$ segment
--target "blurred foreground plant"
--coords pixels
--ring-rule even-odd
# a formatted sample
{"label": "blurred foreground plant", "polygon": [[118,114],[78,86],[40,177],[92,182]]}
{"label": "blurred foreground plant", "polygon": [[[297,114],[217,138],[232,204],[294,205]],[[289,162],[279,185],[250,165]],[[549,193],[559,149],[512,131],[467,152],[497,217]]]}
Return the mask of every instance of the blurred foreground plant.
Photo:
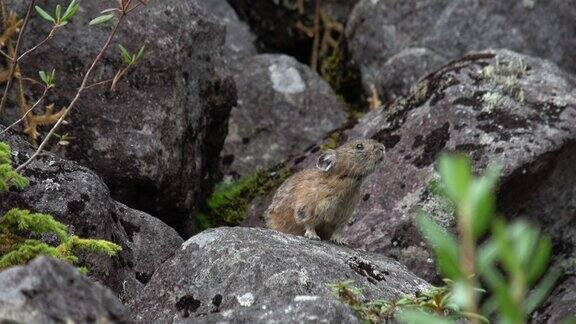
{"label": "blurred foreground plant", "polygon": [[490,166],[482,177],[473,177],[471,163],[466,157],[458,155],[444,155],[437,161],[441,180],[436,190],[455,208],[457,220],[457,237],[436,223],[430,216],[422,214],[417,217],[417,225],[434,251],[437,264],[446,284],[444,287],[434,287],[428,291],[390,301],[360,301],[361,290],[348,281],[331,286],[341,301],[349,305],[363,321],[370,323],[382,323],[394,317],[404,323],[417,324],[455,323],[460,319],[466,319],[471,323],[487,322],[494,318],[498,323],[511,324],[527,323],[529,316],[547,296],[561,273],[555,268],[547,272],[552,246],[550,238],[541,234],[539,230],[524,220],[515,220],[509,225],[500,217],[496,217],[496,199],[495,192],[500,168]]}
{"label": "blurred foreground plant", "polygon": [[[457,155],[442,155],[437,163],[442,182],[442,189],[451,202],[456,206],[458,238],[445,230],[426,215],[420,215],[417,220],[419,228],[434,251],[439,269],[443,276],[453,281],[451,297],[452,302],[459,307],[473,324],[485,318],[497,318],[499,323],[526,323],[529,316],[549,293],[560,274],[555,268],[544,274],[548,266],[552,247],[550,238],[541,234],[539,230],[523,220],[516,220],[507,225],[503,218],[495,216],[496,197],[495,192],[499,171],[498,167],[489,167],[483,176],[477,178],[473,176],[470,162],[466,157]],[[433,315],[422,311],[417,312],[411,311],[402,315],[401,319],[409,323],[424,323],[434,319]],[[486,286],[486,296],[479,297],[481,283]]]}

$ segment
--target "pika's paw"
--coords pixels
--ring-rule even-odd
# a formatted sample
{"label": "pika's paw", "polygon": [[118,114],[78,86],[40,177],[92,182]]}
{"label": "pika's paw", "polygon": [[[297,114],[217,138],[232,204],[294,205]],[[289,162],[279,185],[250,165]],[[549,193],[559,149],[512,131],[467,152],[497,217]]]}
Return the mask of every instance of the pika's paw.
{"label": "pika's paw", "polygon": [[343,239],[331,239],[330,242],[334,244],[344,246],[348,245],[346,241]]}
{"label": "pika's paw", "polygon": [[307,232],[303,235],[307,238],[313,240],[318,240],[319,242],[320,238],[317,234],[308,232]]}
{"label": "pika's paw", "polygon": [[338,235],[335,235],[330,238],[330,242],[337,245],[347,245],[347,244],[346,240],[342,237]]}

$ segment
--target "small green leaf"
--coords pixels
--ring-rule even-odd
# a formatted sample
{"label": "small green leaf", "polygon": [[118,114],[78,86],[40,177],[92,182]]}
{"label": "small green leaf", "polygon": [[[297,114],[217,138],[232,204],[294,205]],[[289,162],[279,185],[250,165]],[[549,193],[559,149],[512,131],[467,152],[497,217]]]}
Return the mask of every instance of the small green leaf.
{"label": "small green leaf", "polygon": [[443,275],[448,278],[453,279],[461,277],[461,273],[458,264],[458,245],[452,234],[449,233],[431,219],[425,215],[419,215],[417,218],[417,224],[419,229],[425,238],[433,248],[435,252],[439,267]]}
{"label": "small green leaf", "polygon": [[76,0],[72,0],[68,6],[62,18],[62,21],[65,22],[74,16],[78,11],[80,7]]}
{"label": "small green leaf", "polygon": [[465,156],[459,155],[448,155],[444,154],[439,159],[438,166],[442,181],[445,185],[446,192],[449,198],[457,204],[461,202],[467,194],[472,178],[471,166],[469,161]]}
{"label": "small green leaf", "polygon": [[94,26],[103,24],[109,21],[115,17],[115,15],[113,14],[105,14],[107,15],[102,15],[93,19],[94,20],[90,21],[89,25]]}
{"label": "small green leaf", "polygon": [[560,270],[555,268],[550,270],[542,280],[538,286],[533,290],[527,299],[525,303],[525,312],[529,314],[533,312],[537,308],[550,292],[554,287],[555,283],[562,274]]}
{"label": "small green leaf", "polygon": [[528,266],[527,281],[530,284],[534,283],[542,274],[545,270],[548,265],[552,249],[552,243],[550,237],[545,236],[540,239],[536,248],[532,256],[532,263]]}
{"label": "small green leaf", "polygon": [[59,3],[56,7],[55,12],[55,17],[56,21],[60,22],[62,15],[61,17],[62,11],[62,7]]}
{"label": "small green leaf", "polygon": [[118,47],[119,47],[121,56],[125,64],[129,65],[134,61],[132,61],[133,59],[130,53],[123,45],[119,44]]}
{"label": "small green leaf", "polygon": [[39,75],[41,79],[44,83],[48,85],[49,84],[49,80],[47,74],[46,75],[45,71],[39,71]]}
{"label": "small green leaf", "polygon": [[56,23],[56,20],[49,14],[40,7],[39,6],[35,6],[35,9],[40,16],[44,19],[53,23]]}
{"label": "small green leaf", "polygon": [[138,52],[136,56],[135,61],[136,61],[140,60],[143,56],[145,48],[145,45],[143,45]]}
{"label": "small green leaf", "polygon": [[471,218],[473,226],[473,232],[477,237],[483,234],[488,227],[491,218],[494,214],[496,204],[495,189],[497,182],[500,168],[496,167],[491,167],[486,172],[484,176],[477,180],[473,181],[465,198],[462,205],[463,213]]}

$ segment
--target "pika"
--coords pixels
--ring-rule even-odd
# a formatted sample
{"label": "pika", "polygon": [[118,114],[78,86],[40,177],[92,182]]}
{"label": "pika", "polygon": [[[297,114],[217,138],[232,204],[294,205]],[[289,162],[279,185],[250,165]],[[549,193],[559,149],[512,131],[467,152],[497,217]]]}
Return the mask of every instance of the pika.
{"label": "pika", "polygon": [[278,189],[271,204],[266,211],[266,217],[267,227],[281,232],[298,235],[317,240],[329,240],[338,244],[345,244],[343,237],[343,230],[358,204],[360,193],[360,186],[365,178],[372,173],[384,158],[385,147],[376,141],[368,139],[354,139],[333,150],[328,150],[319,156],[316,163],[316,168],[303,170],[295,174],[284,182]]}

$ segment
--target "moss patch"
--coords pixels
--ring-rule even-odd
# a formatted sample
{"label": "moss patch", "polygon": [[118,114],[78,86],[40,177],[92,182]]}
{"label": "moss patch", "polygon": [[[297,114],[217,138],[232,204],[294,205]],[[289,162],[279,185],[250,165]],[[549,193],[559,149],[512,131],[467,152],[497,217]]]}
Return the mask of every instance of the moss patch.
{"label": "moss patch", "polygon": [[281,166],[277,166],[271,170],[261,170],[252,175],[246,176],[232,182],[223,182],[217,185],[213,193],[203,205],[200,211],[196,216],[196,222],[195,231],[199,232],[209,228],[224,226],[237,226],[241,224],[249,207],[252,200],[258,196],[264,195],[273,191],[287,179],[292,173]]}

